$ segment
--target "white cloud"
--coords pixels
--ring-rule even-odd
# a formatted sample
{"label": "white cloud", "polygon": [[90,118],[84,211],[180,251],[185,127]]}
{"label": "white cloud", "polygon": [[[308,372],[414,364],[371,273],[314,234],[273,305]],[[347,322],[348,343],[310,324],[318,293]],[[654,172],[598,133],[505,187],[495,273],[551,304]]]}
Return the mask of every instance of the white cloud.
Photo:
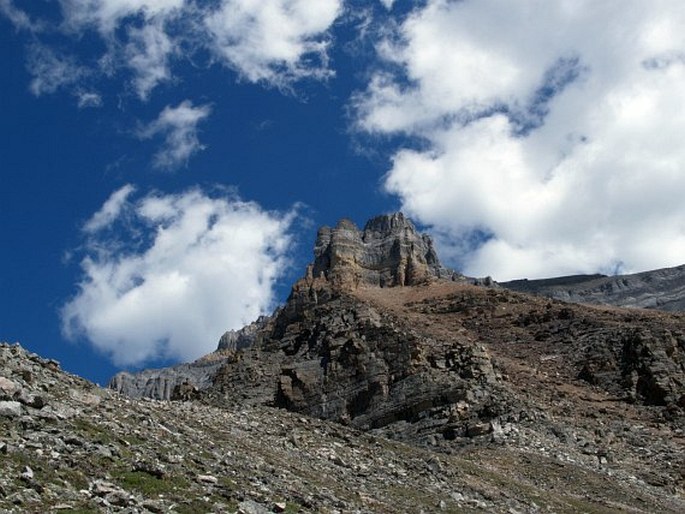
{"label": "white cloud", "polygon": [[4,15],[15,27],[18,30],[38,31],[39,27],[32,22],[29,16],[23,11],[15,6],[11,0],[0,0],[0,14]]}
{"label": "white cloud", "polygon": [[120,217],[122,210],[128,203],[128,199],[135,191],[135,187],[130,184],[127,184],[114,192],[98,211],[84,224],[83,229],[85,233],[92,234],[101,231],[109,226]]}
{"label": "white cloud", "polygon": [[[174,195],[150,195],[131,201],[132,186],[126,186],[114,193],[86,225],[88,235],[87,252],[81,263],[83,278],[78,285],[78,293],[61,309],[63,332],[70,339],[85,337],[99,350],[109,355],[117,365],[140,365],[148,361],[162,358],[190,360],[214,350],[219,337],[225,330],[238,328],[273,308],[272,287],[288,266],[287,253],[290,243],[289,229],[295,216],[294,212],[274,213],[265,211],[256,204],[233,197],[212,197],[197,189]],[[118,231],[102,231],[114,223]]]}
{"label": "white cloud", "polygon": [[75,95],[77,99],[77,104],[80,109],[89,108],[100,107],[103,103],[101,95],[98,93],[90,91],[77,91]]}
{"label": "white cloud", "polygon": [[71,57],[58,54],[46,46],[36,43],[30,48],[27,63],[27,68],[32,77],[29,88],[32,93],[37,96],[54,93],[62,88],[75,84],[88,74],[87,70],[82,67]]}
{"label": "white cloud", "polygon": [[620,269],[625,272],[681,264],[685,255],[685,150],[678,135],[685,133],[685,31],[685,5],[677,1],[603,3],[489,0],[454,2],[432,0],[408,17],[393,36],[377,44],[380,55],[391,65],[374,73],[366,90],[354,98],[359,129],[375,134],[403,134],[424,141],[422,149],[399,149],[385,178],[385,187],[400,198],[404,210],[435,229],[444,247],[469,274],[494,276],[501,279]]}
{"label": "white cloud", "polygon": [[133,88],[141,100],[147,100],[151,91],[160,83],[172,79],[169,60],[176,50],[176,41],[167,31],[167,24],[183,14],[185,0],[61,0],[65,28],[69,31],[80,34],[91,28],[96,29],[108,47],[107,53],[99,60],[108,64],[108,73],[113,76],[118,67],[127,68],[133,73]]}
{"label": "white cloud", "polygon": [[65,23],[71,30],[80,30],[86,26],[93,25],[104,35],[109,36],[125,18],[139,15],[147,20],[170,15],[184,6],[185,0],[60,0]]}
{"label": "white cloud", "polygon": [[169,65],[169,59],[175,49],[173,40],[165,33],[162,22],[148,23],[141,28],[129,28],[129,42],[126,46],[125,52],[129,66],[134,72],[134,86],[138,95],[142,100],[146,100],[151,92],[159,83],[170,80],[171,76]]}
{"label": "white cloud", "polygon": [[61,0],[64,30],[79,35],[89,30],[96,30],[107,46],[107,53],[101,60],[108,62],[110,75],[118,68],[128,68],[133,74],[133,86],[140,99],[147,100],[150,93],[159,83],[171,80],[174,76],[170,57],[191,58],[197,50],[209,50],[219,62],[233,69],[245,80],[280,87],[289,87],[293,82],[306,77],[320,79],[330,76],[327,52],[329,40],[328,31],[337,17],[342,13],[343,0],[225,0],[203,3],[180,0]]}
{"label": "white cloud", "polygon": [[221,7],[205,18],[205,24],[212,37],[211,45],[215,53],[225,64],[234,69],[243,77],[252,82],[264,82],[274,85],[284,85],[291,81],[306,77],[324,78],[331,73],[327,65],[327,51],[328,43],[326,32],[341,13],[343,4],[342,0],[318,0],[314,2],[306,0],[223,0]]}
{"label": "white cloud", "polygon": [[157,119],[145,127],[139,134],[141,138],[150,138],[161,134],[166,138],[163,146],[156,154],[154,158],[154,166],[163,169],[173,169],[185,164],[191,155],[205,148],[199,141],[197,134],[198,130],[197,125],[209,116],[211,109],[209,105],[194,107],[190,101],[186,100],[175,107],[168,106],[164,108]]}
{"label": "white cloud", "polygon": [[[215,0],[208,2],[185,0],[59,0],[61,18],[39,15],[33,20],[11,0],[0,0],[0,16],[6,17],[17,29],[32,32],[27,65],[33,76],[30,87],[34,94],[40,95],[66,89],[78,98],[80,108],[99,105],[103,99],[81,95],[82,91],[96,87],[102,92],[104,82],[124,81],[123,88],[132,90],[140,100],[147,101],[157,85],[175,81],[175,65],[194,62],[199,55],[202,62],[211,54],[211,61],[232,68],[242,79],[284,89],[292,88],[294,82],[304,78],[325,79],[333,74],[328,65],[328,50],[331,27],[343,10],[343,0]],[[59,51],[53,44],[60,41]]]}

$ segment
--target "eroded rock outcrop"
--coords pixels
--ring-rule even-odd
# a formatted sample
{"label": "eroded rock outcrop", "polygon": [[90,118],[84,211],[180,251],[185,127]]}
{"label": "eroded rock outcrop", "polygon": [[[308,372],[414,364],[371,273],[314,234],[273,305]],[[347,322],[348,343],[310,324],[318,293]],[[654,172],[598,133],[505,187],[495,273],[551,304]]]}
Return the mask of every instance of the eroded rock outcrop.
{"label": "eroded rock outcrop", "polygon": [[215,376],[227,360],[234,359],[235,353],[254,344],[262,334],[266,332],[273,320],[272,316],[260,316],[256,321],[238,330],[230,330],[223,334],[219,341],[217,351],[201,358],[191,363],[185,363],[158,369],[148,369],[136,372],[120,372],[111,379],[107,387],[134,398],[150,398],[160,400],[185,399],[212,385]]}
{"label": "eroded rock outcrop", "polygon": [[437,422],[433,415],[461,401],[470,403],[474,417],[497,389],[497,376],[488,352],[473,341],[456,337],[437,339],[415,330],[404,321],[352,296],[335,292],[328,294],[320,290],[317,296],[299,300],[300,309],[291,313],[285,311],[276,324],[272,339],[282,353],[276,388],[275,404],[298,412],[346,423],[362,428],[379,428],[399,421],[414,422],[430,419],[433,426],[428,432],[442,432],[447,421]]}
{"label": "eroded rock outcrop", "polygon": [[309,278],[324,278],[337,287],[356,288],[363,285],[385,287],[415,285],[436,278],[451,278],[457,274],[441,265],[431,239],[428,235],[418,233],[412,222],[401,213],[396,213],[376,217],[368,221],[362,231],[354,223],[346,219],[341,220],[335,228],[323,227],[319,230],[314,251],[315,259],[308,271]]}
{"label": "eroded rock outcrop", "polygon": [[199,390],[208,387],[212,382],[214,377],[223,363],[215,359],[203,359],[192,363],[185,363],[165,368],[144,370],[137,372],[121,372],[117,374],[110,380],[108,387],[133,398],[150,398],[160,400],[171,400],[175,389],[182,385],[191,386]]}

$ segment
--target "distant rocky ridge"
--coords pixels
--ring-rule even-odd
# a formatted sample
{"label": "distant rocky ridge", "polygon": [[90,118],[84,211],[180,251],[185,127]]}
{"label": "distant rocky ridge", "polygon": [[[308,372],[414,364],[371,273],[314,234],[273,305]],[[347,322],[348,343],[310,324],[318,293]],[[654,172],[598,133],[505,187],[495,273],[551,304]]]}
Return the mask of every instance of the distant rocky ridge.
{"label": "distant rocky ridge", "polygon": [[108,382],[108,388],[113,389],[132,398],[150,398],[158,400],[168,400],[175,399],[206,388],[211,385],[217,373],[229,356],[252,345],[261,331],[271,323],[273,318],[269,316],[261,316],[258,320],[238,330],[230,330],[223,334],[219,341],[217,351],[190,363],[184,363],[160,369],[148,369],[136,372],[119,372]]}
{"label": "distant rocky ridge", "polygon": [[613,276],[597,275],[582,275],[536,280],[517,280],[498,283],[502,287],[521,292],[535,294],[569,302],[603,305],[613,305],[623,307],[654,309],[673,312],[685,311],[685,265],[633,274]]}
{"label": "distant rocky ridge", "polygon": [[108,387],[132,398],[148,398],[160,400],[171,400],[183,385],[187,385],[196,390],[205,388],[211,385],[213,378],[224,362],[217,360],[201,359],[191,363],[186,363],[159,369],[149,369],[138,372],[119,372],[110,380]]}

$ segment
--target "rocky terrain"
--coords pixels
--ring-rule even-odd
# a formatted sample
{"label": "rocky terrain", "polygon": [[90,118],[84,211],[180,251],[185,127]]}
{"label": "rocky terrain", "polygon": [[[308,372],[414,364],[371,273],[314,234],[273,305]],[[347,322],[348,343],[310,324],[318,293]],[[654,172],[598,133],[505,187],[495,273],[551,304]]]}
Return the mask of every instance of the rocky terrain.
{"label": "rocky terrain", "polygon": [[663,419],[658,410],[618,404],[615,398],[598,389],[575,386],[560,389],[553,408],[544,411],[532,406],[518,411],[518,416],[473,426],[467,434],[421,442],[397,441],[381,430],[362,430],[269,406],[233,404],[219,408],[194,401],[161,401],[129,398],[60,371],[57,363],[27,353],[17,345],[0,345],[0,461],[0,512],[154,512],[226,512],[255,513],[278,512],[621,512],[682,512],[685,507],[682,486],[683,432]]}
{"label": "rocky terrain", "polygon": [[569,302],[653,309],[675,312],[685,311],[685,265],[628,275],[609,276],[599,275],[583,275],[537,280],[518,280],[500,283],[503,287],[517,291],[535,294]]}
{"label": "rocky terrain", "polygon": [[0,509],[18,512],[355,512],[685,512],[685,313],[572,304],[491,286],[448,271],[440,263],[430,241],[400,214],[375,218],[361,231],[349,221],[319,231],[314,259],[282,308],[240,331],[226,333],[216,352],[190,364],[116,376],[107,391],[60,371],[57,364],[8,345],[0,346],[0,460]]}

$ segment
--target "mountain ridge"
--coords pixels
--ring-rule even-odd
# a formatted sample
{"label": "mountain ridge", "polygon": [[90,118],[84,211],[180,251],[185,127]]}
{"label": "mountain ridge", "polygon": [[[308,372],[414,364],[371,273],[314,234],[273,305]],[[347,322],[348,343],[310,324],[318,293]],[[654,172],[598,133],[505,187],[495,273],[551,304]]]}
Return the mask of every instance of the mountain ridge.
{"label": "mountain ridge", "polygon": [[536,294],[568,302],[611,305],[626,307],[654,309],[675,312],[685,311],[685,264],[674,267],[657,269],[633,274],[612,276],[598,275],[580,275],[532,280],[524,279],[498,283],[503,287],[521,292]]}
{"label": "mountain ridge", "polygon": [[445,272],[429,242],[403,215],[381,216],[361,230],[346,220],[319,233],[313,262],[275,313],[223,336],[217,350],[188,365],[115,377],[112,387],[130,395],[159,397],[163,401],[128,397],[62,373],[55,364],[30,355],[19,348],[0,344],[0,423],[8,435],[0,453],[8,455],[6,471],[0,472],[0,505],[10,512],[45,511],[44,506],[112,511],[259,512],[513,512],[621,512],[683,512],[685,502],[685,313],[570,303],[514,291],[490,282]]}

